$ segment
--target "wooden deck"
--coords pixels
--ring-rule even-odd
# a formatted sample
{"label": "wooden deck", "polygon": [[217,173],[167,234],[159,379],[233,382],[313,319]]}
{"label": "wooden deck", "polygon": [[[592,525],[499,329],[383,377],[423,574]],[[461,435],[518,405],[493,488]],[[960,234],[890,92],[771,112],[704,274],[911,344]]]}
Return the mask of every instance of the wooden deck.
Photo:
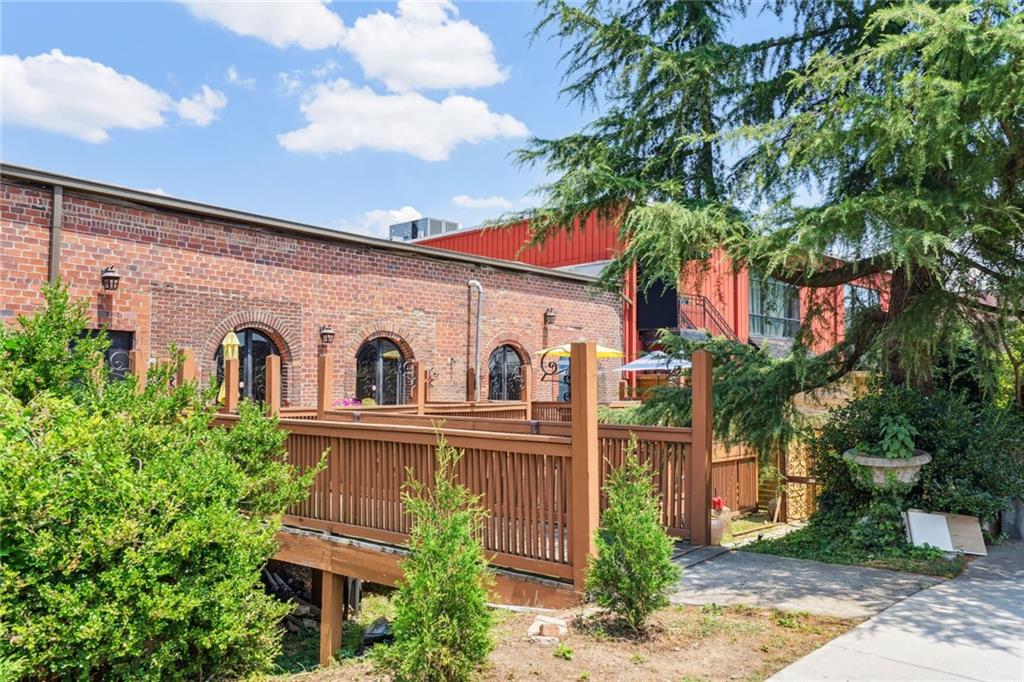
{"label": "wooden deck", "polygon": [[[278,559],[310,567],[322,574],[323,596],[320,657],[326,663],[340,645],[342,609],[339,605],[345,577],[392,585],[401,578],[400,563],[412,524],[401,496],[409,476],[426,484],[433,480],[436,465],[435,450],[439,436],[463,453],[455,470],[458,481],[477,494],[488,515],[479,535],[495,576],[495,602],[559,608],[573,604],[583,591],[587,561],[594,551],[593,539],[605,501],[600,489],[611,471],[623,462],[630,438],[637,437],[637,456],[650,464],[662,502],[662,520],[669,533],[705,545],[710,537],[710,506],[712,493],[711,376],[710,356],[698,351],[693,357],[694,427],[690,429],[598,425],[597,418],[596,348],[593,343],[573,343],[571,365],[572,404],[536,405],[528,399],[521,404],[426,403],[424,372],[418,367],[414,405],[340,411],[330,408],[332,359],[321,356],[318,405],[314,410],[281,409],[271,400],[269,410],[280,414],[279,427],[289,432],[285,444],[289,462],[301,472],[325,463],[312,484],[308,497],[288,510],[279,537]],[[268,396],[279,396],[280,369],[276,363],[267,363]],[[220,424],[228,428],[238,419],[231,408],[238,402],[229,392]],[[722,480],[735,480],[739,459],[725,454],[717,458],[731,469]],[[232,377],[233,361],[228,361],[225,376]],[[554,419],[531,420],[534,412]]]}

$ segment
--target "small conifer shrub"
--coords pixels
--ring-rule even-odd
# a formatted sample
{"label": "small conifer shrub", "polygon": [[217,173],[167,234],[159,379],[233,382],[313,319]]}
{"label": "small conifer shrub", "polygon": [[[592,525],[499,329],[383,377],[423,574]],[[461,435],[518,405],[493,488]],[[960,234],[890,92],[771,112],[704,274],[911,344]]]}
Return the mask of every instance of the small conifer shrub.
{"label": "small conifer shrub", "polygon": [[404,575],[396,594],[397,614],[392,626],[394,644],[373,649],[378,667],[399,681],[450,682],[471,679],[482,667],[493,647],[490,631],[494,619],[486,604],[491,581],[481,540],[481,530],[486,512],[481,508],[478,496],[456,482],[455,471],[461,453],[439,436],[436,452],[437,466],[434,480],[430,486],[410,478],[402,498],[413,520],[409,544],[410,555],[402,564]]}
{"label": "small conifer shrub", "polygon": [[653,484],[653,474],[648,465],[640,461],[636,454],[636,440],[634,436],[628,446],[622,466],[612,470],[605,488],[608,503],[595,538],[597,555],[589,561],[586,583],[587,591],[599,606],[612,612],[636,633],[641,633],[650,614],[668,604],[667,591],[679,578],[680,568],[671,561],[673,542],[660,524],[660,503]]}

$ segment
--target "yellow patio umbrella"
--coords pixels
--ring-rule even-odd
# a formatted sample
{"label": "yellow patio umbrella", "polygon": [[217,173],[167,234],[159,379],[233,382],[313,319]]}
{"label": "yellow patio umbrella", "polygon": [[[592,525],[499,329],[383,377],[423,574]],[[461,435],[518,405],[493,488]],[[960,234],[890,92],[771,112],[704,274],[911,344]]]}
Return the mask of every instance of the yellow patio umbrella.
{"label": "yellow patio umbrella", "polygon": [[[571,357],[571,344],[567,343],[548,348],[537,352],[539,356],[560,357]],[[596,348],[596,356],[598,359],[609,358],[619,358],[624,357],[623,353],[614,349],[598,345]]]}
{"label": "yellow patio umbrella", "polygon": [[[231,330],[225,337],[222,342],[222,362],[225,362],[222,366],[223,372],[226,376],[226,361],[229,359],[238,359],[240,343],[236,334]],[[226,392],[225,383],[222,381],[218,394],[218,401],[223,402],[226,398]]]}

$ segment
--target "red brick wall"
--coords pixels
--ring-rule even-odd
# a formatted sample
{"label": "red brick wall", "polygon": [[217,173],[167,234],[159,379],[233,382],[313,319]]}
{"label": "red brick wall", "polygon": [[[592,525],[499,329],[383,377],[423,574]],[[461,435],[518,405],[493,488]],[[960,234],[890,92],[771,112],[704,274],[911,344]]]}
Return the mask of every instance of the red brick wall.
{"label": "red brick wall", "polygon": [[[165,357],[170,343],[195,349],[204,384],[215,370],[212,357],[227,330],[255,326],[269,331],[281,350],[288,381],[285,398],[290,404],[314,404],[319,325],[329,322],[336,331],[335,399],[354,393],[354,357],[361,342],[381,332],[400,337],[418,360],[439,371],[431,396],[438,399],[464,399],[467,367],[472,363],[475,310],[470,307],[466,281],[477,278],[485,288],[482,352],[484,368],[491,350],[510,340],[527,352],[538,376],[538,349],[584,337],[615,348],[622,348],[621,303],[615,295],[591,292],[585,283],[539,274],[506,271],[271,231],[263,228],[168,211],[65,190],[61,274],[74,297],[89,299],[93,320],[115,330],[135,331],[137,347],[154,358]],[[0,318],[10,324],[17,313],[29,313],[41,303],[39,290],[47,275],[52,196],[50,189],[17,185],[5,178],[0,193],[0,263],[2,267]],[[603,363],[600,378],[602,400],[616,398],[618,377],[613,361]],[[118,292],[103,293],[98,279],[101,268],[113,264],[122,276]],[[556,309],[556,323],[547,329],[542,320],[546,308]],[[552,388],[546,383],[535,388],[538,399],[548,399]]]}

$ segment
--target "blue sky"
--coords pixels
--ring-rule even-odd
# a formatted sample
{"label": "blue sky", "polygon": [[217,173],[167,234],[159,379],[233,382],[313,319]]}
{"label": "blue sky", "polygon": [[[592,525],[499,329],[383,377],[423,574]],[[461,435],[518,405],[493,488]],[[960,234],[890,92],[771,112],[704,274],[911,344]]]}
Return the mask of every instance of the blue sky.
{"label": "blue sky", "polygon": [[[381,3],[2,3],[3,117],[0,121],[0,157],[6,161],[289,219],[380,235],[387,223],[420,215],[452,219],[471,226],[510,209],[525,207],[529,190],[544,179],[540,172],[513,168],[508,154],[532,135],[557,136],[577,130],[592,115],[558,96],[561,72],[557,42],[527,39],[539,16],[533,2],[441,2]],[[761,34],[760,20],[751,18],[748,31]]]}

